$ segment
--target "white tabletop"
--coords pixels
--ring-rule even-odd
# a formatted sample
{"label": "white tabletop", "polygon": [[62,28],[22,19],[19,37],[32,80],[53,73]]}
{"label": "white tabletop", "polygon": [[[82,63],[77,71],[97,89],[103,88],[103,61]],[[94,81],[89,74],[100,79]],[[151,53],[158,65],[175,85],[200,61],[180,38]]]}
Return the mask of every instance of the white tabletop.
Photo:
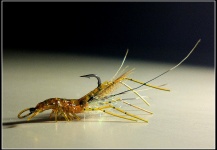
{"label": "white tabletop", "polygon": [[[80,98],[98,85],[96,79],[82,78],[78,76],[94,73],[101,77],[102,81],[111,79],[119,67],[122,61],[121,59],[116,59],[86,56],[55,54],[36,54],[15,53],[3,58],[3,111],[2,115],[3,129],[3,148],[215,148],[215,122],[214,77],[214,69],[210,68],[194,66],[188,66],[184,63],[176,69],[150,83],[156,85],[167,84],[164,88],[168,88],[172,91],[167,92],[154,89],[141,91],[139,93],[146,98],[151,106],[147,106],[138,99],[130,101],[153,112],[153,115],[147,115],[144,113],[131,110],[127,107],[125,107],[129,112],[137,114],[144,118],[149,120],[149,123],[142,122],[134,122],[115,117],[99,112],[85,113],[86,115],[80,114],[82,119],[79,121],[58,121],[57,123],[49,119],[49,115],[51,110],[43,112],[29,121],[17,118],[18,113],[22,110],[29,107],[35,107],[37,103],[51,97],[74,98]],[[145,82],[170,68],[176,64],[171,64],[131,60],[127,59],[125,64],[129,69],[135,68],[134,73],[129,77]],[[136,96],[132,92],[119,97],[131,98]],[[134,87],[138,85],[127,81],[125,82]],[[119,90],[127,90],[123,86]],[[139,89],[149,89],[146,87]]]}

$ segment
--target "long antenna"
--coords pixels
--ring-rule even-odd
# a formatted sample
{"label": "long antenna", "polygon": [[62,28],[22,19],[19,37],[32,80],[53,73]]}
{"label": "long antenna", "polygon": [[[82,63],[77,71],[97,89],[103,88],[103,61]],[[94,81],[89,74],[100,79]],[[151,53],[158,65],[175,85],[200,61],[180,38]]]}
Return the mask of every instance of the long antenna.
{"label": "long antenna", "polygon": [[195,45],[185,58],[181,60],[178,64],[166,71],[155,77],[141,85],[137,87],[133,88],[129,90],[123,91],[123,92],[108,96],[107,98],[117,96],[118,95],[125,94],[125,93],[139,88],[156,79],[165,74],[168,73],[168,72],[173,70],[183,63],[191,54],[196,48],[199,43],[200,43],[201,39],[199,39]]}
{"label": "long antenna", "polygon": [[122,67],[124,63],[128,53],[129,49],[127,49],[126,53],[121,65],[111,80],[112,81],[118,73]]}

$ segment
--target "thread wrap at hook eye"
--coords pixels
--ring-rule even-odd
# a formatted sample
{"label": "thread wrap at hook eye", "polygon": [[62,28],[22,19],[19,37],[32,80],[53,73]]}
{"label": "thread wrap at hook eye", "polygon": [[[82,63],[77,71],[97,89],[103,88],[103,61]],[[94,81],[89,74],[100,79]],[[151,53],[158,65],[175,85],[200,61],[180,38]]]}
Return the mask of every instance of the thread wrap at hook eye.
{"label": "thread wrap at hook eye", "polygon": [[[24,118],[30,115],[35,112],[35,108],[27,108],[23,110],[18,114],[18,118],[21,118],[19,119]],[[21,116],[24,112],[28,111],[29,109],[30,112],[28,114]]]}

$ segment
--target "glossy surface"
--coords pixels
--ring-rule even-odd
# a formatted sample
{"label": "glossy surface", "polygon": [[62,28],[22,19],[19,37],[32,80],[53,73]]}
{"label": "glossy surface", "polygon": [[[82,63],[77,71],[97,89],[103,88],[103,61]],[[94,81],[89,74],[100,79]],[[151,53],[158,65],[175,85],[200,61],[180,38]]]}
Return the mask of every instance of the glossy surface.
{"label": "glossy surface", "polygon": [[[69,55],[30,54],[15,53],[3,58],[3,111],[2,115],[3,129],[3,148],[215,148],[215,114],[214,85],[214,69],[192,66],[187,66],[183,64],[176,69],[156,80],[150,83],[157,85],[167,84],[164,88],[169,88],[172,92],[167,92],[154,89],[138,92],[144,96],[148,96],[149,107],[144,104],[140,104],[155,114],[151,115],[143,115],[143,117],[149,120],[149,124],[142,122],[134,122],[95,112],[87,114],[82,120],[69,122],[49,120],[50,111],[43,112],[28,122],[24,119],[17,119],[18,113],[25,108],[32,107],[38,103],[52,97],[72,98],[76,99],[84,95],[97,86],[97,79],[91,79],[81,78],[80,75],[93,74],[97,74],[103,81],[111,79],[121,64],[121,59],[100,58],[83,56]],[[130,60],[126,59],[125,66],[129,64],[129,69],[136,68],[130,77],[140,81],[146,81],[154,77],[176,64],[167,64]],[[133,92],[123,97],[135,97]],[[126,82],[133,87],[138,84]],[[80,114],[81,118],[84,115]]]}

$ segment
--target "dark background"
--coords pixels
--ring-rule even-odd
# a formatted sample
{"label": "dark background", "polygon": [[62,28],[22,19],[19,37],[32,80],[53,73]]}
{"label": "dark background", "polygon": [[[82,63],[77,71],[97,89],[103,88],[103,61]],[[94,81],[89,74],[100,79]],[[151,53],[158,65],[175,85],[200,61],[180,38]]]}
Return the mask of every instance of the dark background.
{"label": "dark background", "polygon": [[128,58],[167,62],[179,62],[191,49],[200,37],[202,40],[197,49],[185,63],[190,64],[214,67],[214,2],[122,2],[59,2],[3,2],[3,55],[12,52],[19,52],[26,53],[30,52],[45,53],[52,53],[59,54],[63,53],[70,54],[80,54],[113,57],[119,57],[123,58],[127,48],[129,48]]}

